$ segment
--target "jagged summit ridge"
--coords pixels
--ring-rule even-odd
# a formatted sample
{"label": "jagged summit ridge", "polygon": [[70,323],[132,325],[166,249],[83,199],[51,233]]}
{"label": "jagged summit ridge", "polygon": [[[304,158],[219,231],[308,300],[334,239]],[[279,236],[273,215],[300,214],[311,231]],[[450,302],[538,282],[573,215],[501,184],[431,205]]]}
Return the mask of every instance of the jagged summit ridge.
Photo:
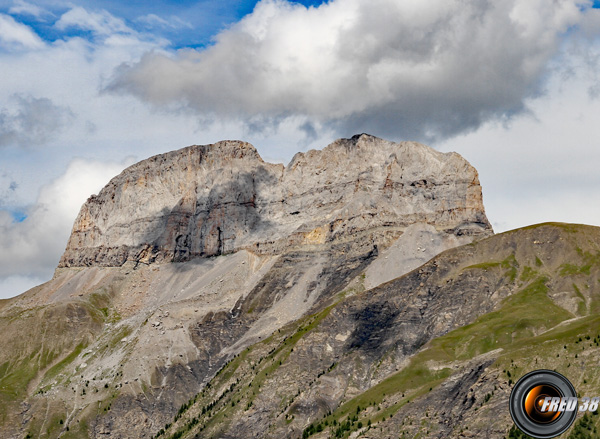
{"label": "jagged summit ridge", "polygon": [[120,266],[129,261],[136,263],[174,262],[229,253],[242,249],[265,254],[276,253],[291,246],[313,246],[364,234],[376,244],[379,230],[402,232],[411,224],[422,221],[450,234],[490,235],[493,231],[485,215],[477,171],[457,153],[441,153],[416,142],[391,142],[363,134],[347,139],[339,139],[323,149],[296,154],[288,166],[264,162],[253,145],[239,141],[224,141],[209,145],[197,145],[149,158],[131,166],[109,182],[98,195],[90,197],[81,209],[59,266]]}

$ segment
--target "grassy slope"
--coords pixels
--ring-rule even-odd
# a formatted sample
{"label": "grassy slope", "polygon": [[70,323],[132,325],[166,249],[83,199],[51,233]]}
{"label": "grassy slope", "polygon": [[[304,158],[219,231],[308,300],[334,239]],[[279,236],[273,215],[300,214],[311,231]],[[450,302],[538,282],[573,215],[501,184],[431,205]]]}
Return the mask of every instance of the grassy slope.
{"label": "grassy slope", "polygon": [[[584,372],[572,373],[574,366],[579,368],[600,359],[600,288],[600,230],[594,227],[562,224],[537,225],[489,238],[498,241],[541,228],[559,236],[562,254],[548,254],[535,248],[517,248],[506,258],[482,260],[467,266],[462,270],[499,270],[515,292],[502,301],[500,307],[469,324],[431,341],[412,358],[408,366],[343,404],[320,420],[307,426],[303,436],[310,436],[324,430],[334,437],[347,437],[349,433],[384,420],[440,384],[450,373],[450,365],[467,361],[492,350],[503,349],[492,367],[502,371],[510,383],[527,371],[538,368],[556,369],[570,377],[576,387],[589,394],[600,387],[600,368],[588,367]],[[241,415],[250,409],[265,377],[286,361],[286,354],[298,339],[305,336],[324,317],[320,314],[305,319],[251,348],[228,364],[207,389],[183,407],[175,421],[159,437],[177,438],[216,433],[226,430],[232,417]],[[571,296],[581,298],[581,304],[574,313],[558,305],[551,297],[555,289],[562,291],[565,285],[571,285]],[[293,398],[282,402],[282,414],[290,407]],[[438,365],[434,370],[426,367],[433,362]],[[285,417],[291,421],[294,415],[290,412]],[[335,364],[321,373],[330,373]]]}
{"label": "grassy slope", "polygon": [[105,294],[95,294],[89,301],[65,302],[14,312],[8,315],[0,316],[0,331],[3,335],[0,357],[0,430],[7,431],[22,422],[17,414],[21,409],[21,403],[28,400],[33,405],[43,407],[44,419],[38,419],[34,416],[27,428],[27,434],[31,437],[56,437],[65,432],[68,409],[61,402],[52,403],[47,399],[37,397],[48,391],[54,381],[82,352],[102,331],[104,324],[110,318],[105,311],[110,305],[110,297]]}

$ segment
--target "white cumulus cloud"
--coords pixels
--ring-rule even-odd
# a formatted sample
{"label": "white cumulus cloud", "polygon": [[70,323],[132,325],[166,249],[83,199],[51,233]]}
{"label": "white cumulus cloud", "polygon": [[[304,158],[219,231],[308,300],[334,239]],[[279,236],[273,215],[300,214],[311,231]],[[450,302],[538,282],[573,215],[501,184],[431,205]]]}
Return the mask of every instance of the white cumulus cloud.
{"label": "white cumulus cloud", "polygon": [[99,191],[107,182],[124,168],[126,163],[91,161],[76,159],[70,163],[64,175],[41,188],[36,204],[29,209],[27,218],[17,223],[8,212],[0,211],[0,288],[7,288],[6,292],[0,289],[0,297],[8,297],[15,285],[25,285],[27,279],[37,282],[41,279],[46,280],[50,278],[66,245],[72,225],[81,206],[90,195]]}
{"label": "white cumulus cloud", "polygon": [[0,47],[9,50],[40,49],[45,45],[41,38],[28,26],[15,20],[11,15],[0,14]]}
{"label": "white cumulus cloud", "polygon": [[262,0],[250,15],[215,37],[214,45],[200,50],[182,50],[175,54],[149,53],[138,62],[121,66],[109,89],[129,93],[158,106],[180,104],[205,115],[246,120],[259,117],[266,125],[294,116],[304,117],[335,127],[340,133],[371,132],[384,136],[427,140],[446,137],[474,129],[489,119],[510,116],[524,110],[524,100],[542,92],[542,77],[548,61],[556,54],[561,35],[582,21],[590,2],[573,0],[508,0],[500,2],[483,2],[479,0],[436,0],[425,2],[418,0],[333,0],[318,7],[308,8],[282,0]]}

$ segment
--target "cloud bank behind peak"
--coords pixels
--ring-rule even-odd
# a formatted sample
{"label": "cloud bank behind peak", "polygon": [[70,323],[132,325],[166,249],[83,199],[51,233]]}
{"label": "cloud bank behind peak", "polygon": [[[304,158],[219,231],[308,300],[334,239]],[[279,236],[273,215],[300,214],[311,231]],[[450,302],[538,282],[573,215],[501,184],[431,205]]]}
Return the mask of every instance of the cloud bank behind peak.
{"label": "cloud bank behind peak", "polygon": [[185,49],[172,54],[154,52],[146,54],[139,62],[120,66],[108,87],[113,92],[128,93],[159,107],[184,106],[204,116],[246,121],[259,117],[272,123],[297,116],[342,133],[371,132],[386,137],[432,141],[471,131],[490,119],[508,117],[525,109],[524,100],[541,93],[543,75],[549,61],[556,53],[562,35],[581,22],[590,3],[573,0],[510,0],[499,2],[475,0],[434,0],[426,2],[415,0],[336,0],[311,8],[281,0],[263,0],[257,4],[253,12],[215,37],[213,45],[200,50]]}

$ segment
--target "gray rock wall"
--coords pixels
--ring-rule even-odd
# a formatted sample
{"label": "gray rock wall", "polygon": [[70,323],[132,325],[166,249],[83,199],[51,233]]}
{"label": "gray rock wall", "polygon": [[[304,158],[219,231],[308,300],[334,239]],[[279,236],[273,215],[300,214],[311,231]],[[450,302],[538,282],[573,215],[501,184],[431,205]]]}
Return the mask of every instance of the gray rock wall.
{"label": "gray rock wall", "polygon": [[264,254],[276,254],[295,246],[317,245],[385,227],[401,230],[416,222],[430,223],[438,230],[457,235],[487,236],[493,232],[484,212],[477,171],[457,153],[442,153],[415,142],[394,143],[363,134],[349,139],[340,139],[320,151],[313,150],[297,154],[287,167],[264,162],[252,145],[239,141],[223,141],[212,145],[192,146],[144,160],[128,168],[84,204],[76,220],[65,252],[58,267],[97,266],[120,266],[129,260],[137,263],[174,262],[229,253],[242,249]]}

